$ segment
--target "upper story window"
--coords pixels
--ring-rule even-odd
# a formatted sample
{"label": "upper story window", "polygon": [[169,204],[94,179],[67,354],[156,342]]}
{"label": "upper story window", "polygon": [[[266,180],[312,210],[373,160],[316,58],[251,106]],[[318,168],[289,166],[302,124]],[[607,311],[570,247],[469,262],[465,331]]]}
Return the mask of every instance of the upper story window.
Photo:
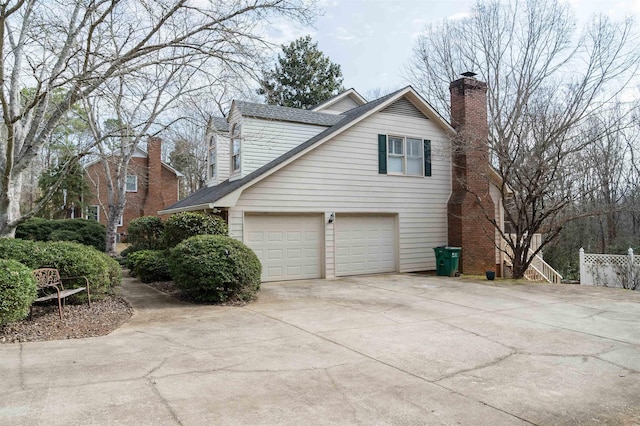
{"label": "upper story window", "polygon": [[212,135],[209,141],[208,169],[208,175],[209,179],[215,179],[217,170],[217,143],[216,136]]}
{"label": "upper story window", "polygon": [[379,169],[379,174],[399,174],[413,176],[431,176],[431,141],[422,139],[402,136],[396,136],[378,135]]}
{"label": "upper story window", "polygon": [[236,172],[240,170],[241,164],[241,132],[240,125],[234,124],[231,139],[231,172]]}
{"label": "upper story window", "polygon": [[137,192],[137,176],[135,175],[127,175],[126,178],[126,192]]}

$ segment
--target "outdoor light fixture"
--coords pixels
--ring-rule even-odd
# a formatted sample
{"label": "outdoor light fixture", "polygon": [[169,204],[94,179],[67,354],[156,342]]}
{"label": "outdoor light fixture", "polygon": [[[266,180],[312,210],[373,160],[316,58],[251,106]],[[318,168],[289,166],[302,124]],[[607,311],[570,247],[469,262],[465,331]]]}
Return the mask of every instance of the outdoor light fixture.
{"label": "outdoor light fixture", "polygon": [[328,224],[330,224],[334,222],[335,220],[335,213],[333,212],[331,212],[328,219]]}

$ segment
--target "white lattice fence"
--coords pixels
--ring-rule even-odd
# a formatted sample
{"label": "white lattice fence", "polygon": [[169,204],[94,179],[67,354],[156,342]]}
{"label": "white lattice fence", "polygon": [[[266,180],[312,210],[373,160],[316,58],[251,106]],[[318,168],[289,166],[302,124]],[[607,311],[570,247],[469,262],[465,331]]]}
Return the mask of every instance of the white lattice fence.
{"label": "white lattice fence", "polygon": [[598,254],[585,253],[583,249],[580,249],[580,283],[583,285],[592,285],[633,289],[640,289],[640,258],[635,257],[631,247],[626,255],[620,255]]}

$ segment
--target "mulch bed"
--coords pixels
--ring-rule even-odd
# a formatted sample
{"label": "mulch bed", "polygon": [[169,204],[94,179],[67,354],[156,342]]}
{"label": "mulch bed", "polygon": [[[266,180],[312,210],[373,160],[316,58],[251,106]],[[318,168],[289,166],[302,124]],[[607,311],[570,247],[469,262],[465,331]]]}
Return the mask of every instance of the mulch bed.
{"label": "mulch bed", "polygon": [[[111,296],[99,301],[92,301],[91,309],[86,303],[77,305],[67,304],[64,309],[64,318],[60,320],[56,303],[44,305],[35,305],[33,311],[33,318],[3,325],[0,325],[0,343],[12,343],[38,341],[73,339],[106,335],[118,328],[132,316],[134,310],[123,298],[116,296]],[[160,281],[146,284],[178,300],[194,303],[182,298],[180,290],[176,287],[173,281]],[[245,306],[248,302],[237,299],[231,299],[219,305],[230,306]]]}
{"label": "mulch bed", "polygon": [[91,309],[87,304],[76,305],[66,304],[63,313],[63,320],[59,318],[57,303],[34,306],[32,319],[28,319],[3,325],[0,325],[0,343],[11,343],[37,341],[72,339],[100,336],[108,334],[119,327],[132,316],[133,310],[125,300],[116,296],[111,296],[98,301],[92,301]]}

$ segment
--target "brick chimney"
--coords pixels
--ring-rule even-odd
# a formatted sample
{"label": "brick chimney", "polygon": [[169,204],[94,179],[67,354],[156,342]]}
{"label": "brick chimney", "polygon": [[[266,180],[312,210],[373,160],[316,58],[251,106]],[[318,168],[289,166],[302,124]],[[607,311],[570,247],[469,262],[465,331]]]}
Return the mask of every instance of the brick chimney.
{"label": "brick chimney", "polygon": [[147,192],[144,207],[144,215],[157,215],[158,211],[163,209],[165,205],[163,198],[162,177],[161,155],[162,147],[162,140],[157,137],[149,137],[147,144]]}
{"label": "brick chimney", "polygon": [[487,217],[494,218],[494,205],[489,192],[489,162],[486,84],[472,77],[476,74],[467,72],[459,79],[450,83],[451,107],[451,122],[457,134],[453,141],[452,163],[452,194],[448,203],[448,225],[449,245],[462,247],[459,271],[466,274],[483,274],[489,270],[495,270],[496,266],[495,248],[494,244],[495,230],[492,224],[488,222]]}

